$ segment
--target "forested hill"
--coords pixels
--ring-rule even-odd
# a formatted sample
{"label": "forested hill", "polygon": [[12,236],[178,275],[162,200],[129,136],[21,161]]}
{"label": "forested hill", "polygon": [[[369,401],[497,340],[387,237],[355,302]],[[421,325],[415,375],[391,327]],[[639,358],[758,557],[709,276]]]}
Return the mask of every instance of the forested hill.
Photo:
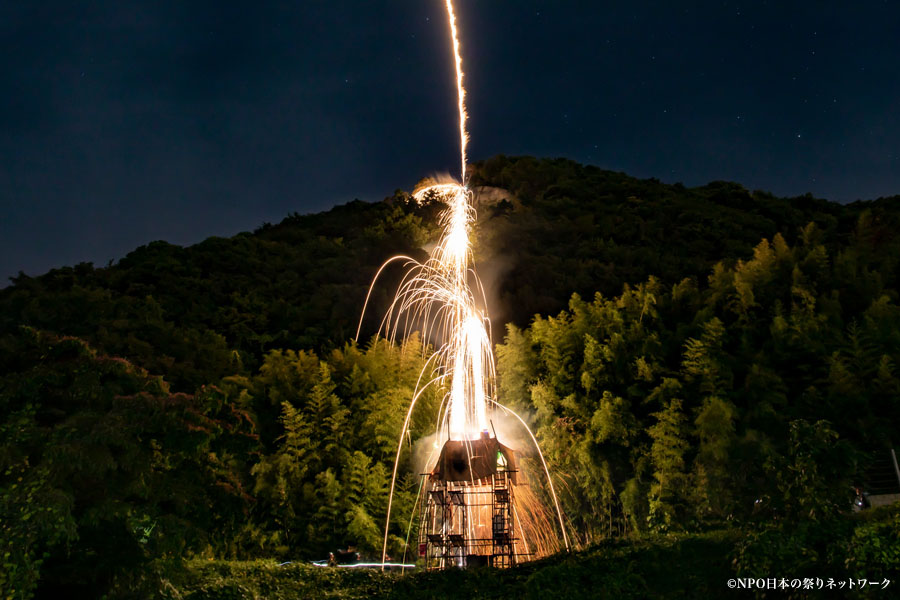
{"label": "forested hill", "polygon": [[[900,248],[900,196],[846,205],[812,197],[778,198],[767,192],[751,192],[736,183],[718,181],[696,188],[665,184],[655,179],[643,180],[562,159],[546,160],[497,156],[476,165],[472,186],[487,185],[508,189],[515,199],[479,214],[485,222],[481,230],[487,249],[485,260],[509,261],[510,268],[500,284],[501,298],[491,315],[522,324],[536,314],[552,314],[564,308],[565,299],[574,291],[588,298],[598,291],[608,296],[620,294],[623,284],[643,282],[652,274],[665,283],[675,283],[688,276],[704,283],[716,262],[748,258],[759,241],[780,232],[790,245],[799,239],[804,226],[815,222],[829,253],[847,244],[856,230],[858,218],[865,213],[865,234],[874,254],[893,262],[890,252]],[[885,264],[877,257],[871,267],[880,270]],[[895,287],[896,279],[884,284]]]}
{"label": "forested hill", "polygon": [[[557,160],[497,157],[475,165],[471,183],[479,211],[473,240],[494,324],[499,398],[528,417],[555,480],[571,541],[584,547],[609,538],[664,536],[641,557],[671,546],[668,536],[726,529],[712,546],[730,555],[714,568],[750,577],[838,577],[836,567],[860,565],[850,576],[881,577],[898,572],[900,514],[892,510],[868,523],[848,515],[855,489],[870,489],[869,466],[898,444],[900,381],[900,197],[843,205],[807,197],[781,199],[724,182],[691,189]],[[417,539],[415,511],[421,481],[412,448],[433,432],[444,391],[431,385],[418,398],[398,457],[397,440],[422,373],[432,364],[418,335],[397,346],[370,341],[403,269],[387,269],[374,294],[360,344],[351,343],[370,281],[384,260],[398,253],[423,258],[437,237],[437,204],[416,205],[400,190],[382,203],[354,202],[317,215],[295,216],[228,239],[211,238],[188,249],[156,241],[103,269],[84,264],[17,279],[0,293],[0,598],[187,597],[172,588],[188,563],[218,573],[210,559],[314,560],[351,544],[370,559],[380,556],[386,535],[388,555],[405,560]],[[240,583],[230,592],[216,583],[197,598],[248,597],[250,575],[235,565]],[[566,568],[546,571],[543,589],[566,589]],[[521,450],[522,473],[540,473],[536,458]],[[398,470],[389,521],[388,491],[395,462]],[[697,562],[688,578],[713,583]],[[338,568],[305,580],[335,579]],[[538,497],[547,493],[543,483],[529,482]],[[270,572],[259,583],[269,590]]]}
{"label": "forested hill", "polygon": [[[381,263],[395,253],[423,256],[421,248],[436,238],[435,217],[439,206],[416,207],[403,191],[379,203],[351,202],[316,215],[290,215],[281,222],[228,238],[215,237],[185,248],[159,241],[138,248],[111,267],[95,268],[89,263],[55,269],[40,277],[17,276],[10,287],[0,291],[0,335],[26,324],[45,331],[81,337],[106,353],[127,358],[185,391],[236,372],[254,372],[267,349],[338,347],[353,336],[369,283]],[[703,283],[716,262],[749,258],[756,243],[779,232],[792,244],[806,224],[815,222],[830,253],[862,235],[867,246],[866,268],[881,273],[883,287],[896,289],[896,258],[900,252],[900,198],[842,205],[811,197],[777,198],[765,192],[750,192],[736,183],[716,182],[695,189],[643,180],[562,159],[546,160],[498,156],[473,165],[471,185],[508,189],[511,198],[480,207],[476,239],[476,257],[492,291],[489,308],[498,334],[506,321],[525,326],[534,314],[552,314],[564,308],[571,293],[617,295],[625,283],[635,284],[652,275],[669,284],[690,276]],[[372,334],[397,280],[395,270],[376,288],[373,308],[364,335]]]}

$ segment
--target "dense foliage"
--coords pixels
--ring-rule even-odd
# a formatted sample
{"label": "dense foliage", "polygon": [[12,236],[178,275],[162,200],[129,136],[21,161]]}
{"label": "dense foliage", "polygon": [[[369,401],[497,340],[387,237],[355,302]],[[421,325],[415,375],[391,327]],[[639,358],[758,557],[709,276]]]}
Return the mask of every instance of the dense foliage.
{"label": "dense foliage", "polygon": [[18,336],[0,338],[0,360],[5,372],[0,378],[0,493],[0,589],[4,598],[27,598],[41,579],[41,597],[76,595],[91,598],[140,580],[153,561],[167,561],[207,545],[220,529],[229,530],[241,517],[247,503],[235,457],[243,459],[256,440],[250,416],[241,404],[227,401],[221,391],[209,385],[192,395],[170,392],[166,383],[121,359],[98,354],[78,338],[60,338],[23,328]]}
{"label": "dense foliage", "polygon": [[[324,558],[330,551],[352,545],[370,559],[380,559],[389,490],[398,439],[418,379],[425,362],[423,348],[414,337],[398,349],[380,340],[363,349],[351,344],[320,359],[310,352],[272,351],[266,357],[258,375],[252,378],[232,377],[224,380],[231,397],[254,404],[267,443],[250,471],[257,506],[245,532],[244,548],[257,555],[291,558]],[[408,522],[419,484],[407,450],[402,456],[403,463],[392,513],[392,535],[389,546],[391,553],[402,553]],[[410,426],[409,444],[431,431],[438,398],[431,390],[420,398]]]}
{"label": "dense foliage", "polygon": [[673,285],[688,277],[703,283],[716,263],[722,260],[748,258],[762,238],[771,240],[779,232],[791,246],[799,244],[803,228],[812,221],[821,233],[820,243],[834,257],[853,235],[860,215],[866,214],[866,254],[862,259],[883,278],[882,285],[897,290],[896,265],[900,241],[897,233],[900,228],[899,197],[843,205],[809,196],[782,199],[762,191],[749,191],[736,183],[717,181],[698,188],[664,184],[654,179],[643,180],[562,159],[509,158],[499,155],[476,165],[472,185],[496,186],[510,191],[510,200],[479,208],[480,224],[476,257],[482,262],[482,272],[501,274],[495,284],[498,300],[490,312],[497,321],[526,325],[535,314],[550,315],[564,309],[572,292],[590,299],[598,291],[608,298],[620,294],[624,284],[637,284],[654,275],[661,283]]}
{"label": "dense foliage", "polygon": [[[509,200],[480,205],[475,242],[496,331],[507,331],[497,350],[501,401],[528,415],[551,464],[573,536],[582,544],[651,537],[650,547],[606,545],[600,555],[666,560],[665,550],[645,550],[710,528],[743,527],[747,538],[735,547],[732,533],[721,534],[739,572],[756,573],[785,558],[771,550],[783,545],[845,564],[877,564],[884,574],[898,566],[891,519],[849,524],[843,516],[873,454],[898,443],[900,334],[898,275],[900,209],[897,198],[844,206],[809,197],[781,199],[724,182],[690,189],[561,161],[497,157],[476,166],[472,184],[506,188]],[[351,342],[371,278],[384,260],[397,252],[421,258],[435,235],[436,205],[417,206],[400,190],[381,204],[354,202],[319,215],[297,216],[229,239],[213,238],[186,249],[157,241],[102,269],[85,263],[37,277],[19,276],[0,295],[0,597],[156,596],[184,576],[182,559],[190,559],[193,572],[220,559],[309,560],[350,544],[369,557],[379,557],[398,436],[429,349],[416,337],[400,348],[372,338],[401,270],[389,270],[375,289],[359,343]],[[439,391],[421,396],[403,445],[388,541],[389,554],[401,559],[419,483],[413,449],[433,431]],[[551,589],[573,574],[565,562],[528,574],[530,589]],[[518,575],[488,583],[487,576],[471,575],[478,588],[516,584]],[[248,582],[275,569],[268,563],[248,563]],[[382,593],[384,581],[358,574],[362,588]],[[313,581],[332,579],[338,597],[344,576],[308,573]],[[575,570],[596,568],[590,553]],[[825,552],[839,540],[843,555]]]}
{"label": "dense foliage", "polygon": [[[115,265],[97,269],[88,263],[53,270],[35,279],[21,274],[8,289],[0,290],[0,333],[12,333],[22,324],[57,333],[81,337],[112,355],[122,356],[156,374],[164,374],[175,390],[190,392],[197,387],[235,373],[250,374],[256,370],[269,349],[314,349],[342,344],[356,333],[361,308],[371,278],[385,258],[397,253],[423,253],[417,248],[426,241],[429,229],[402,196],[397,203],[368,204],[356,201],[319,215],[290,216],[277,226],[264,226],[252,234],[243,233],[229,239],[213,238],[185,249],[159,240],[133,251]],[[391,287],[376,289],[373,310],[383,310]],[[376,323],[365,332],[370,336]]]}
{"label": "dense foliage", "polygon": [[[0,432],[0,556],[4,556],[0,585],[2,597],[28,597],[41,580],[40,597],[67,595],[95,597],[148,585],[186,556],[277,556],[298,559],[327,557],[329,552],[352,544],[370,558],[380,557],[388,490],[399,431],[421,369],[425,350],[414,337],[399,349],[379,340],[363,350],[351,343],[321,359],[311,352],[270,351],[255,377],[231,376],[192,395],[170,392],[166,383],[123,359],[101,355],[77,338],[61,338],[25,328],[0,340],[5,375],[0,376],[0,408],[5,416]],[[389,550],[401,553],[419,483],[407,449],[395,497]],[[436,395],[424,394],[410,426],[410,443],[432,429]]]}
{"label": "dense foliage", "polygon": [[898,441],[900,374],[900,311],[894,290],[886,288],[865,256],[872,256],[864,217],[850,245],[830,257],[814,224],[804,227],[799,244],[791,249],[780,235],[759,243],[748,260],[716,264],[702,289],[692,278],[667,287],[654,277],[610,299],[598,294],[590,303],[574,295],[567,310],[554,317],[538,317],[526,331],[510,325],[505,343],[498,346],[501,397],[532,412],[545,449],[564,481],[565,501],[575,529],[588,540],[629,531],[682,529],[764,513],[775,519],[818,518],[849,507],[853,483],[859,485],[868,452],[885,451]]}
{"label": "dense foliage", "polygon": [[[381,263],[395,253],[424,257],[422,247],[435,238],[437,206],[416,206],[402,190],[375,205],[356,201],[316,215],[291,215],[280,223],[228,238],[213,238],[186,248],[159,241],[138,248],[115,264],[99,269],[88,263],[56,269],[36,278],[20,274],[8,288],[0,290],[0,333],[12,333],[22,324],[59,334],[81,337],[111,355],[122,356],[153,373],[163,375],[176,391],[193,392],[197,387],[236,373],[252,375],[269,349],[320,350],[341,347],[355,333],[368,286]],[[490,291],[489,308],[494,322],[526,326],[535,314],[553,314],[564,308],[571,294],[617,296],[625,284],[640,283],[652,275],[669,285],[691,276],[703,282],[716,262],[725,259],[746,259],[762,238],[771,240],[779,231],[792,246],[807,223],[816,222],[826,250],[833,257],[853,233],[860,215],[866,211],[871,256],[864,257],[884,287],[894,289],[900,219],[896,198],[845,206],[806,196],[787,200],[719,181],[695,189],[638,179],[569,161],[497,157],[472,166],[472,185],[499,186],[512,192],[511,200],[480,207],[476,236],[478,268]],[[374,292],[370,319],[365,322],[361,340],[373,335],[402,270],[392,268]]]}

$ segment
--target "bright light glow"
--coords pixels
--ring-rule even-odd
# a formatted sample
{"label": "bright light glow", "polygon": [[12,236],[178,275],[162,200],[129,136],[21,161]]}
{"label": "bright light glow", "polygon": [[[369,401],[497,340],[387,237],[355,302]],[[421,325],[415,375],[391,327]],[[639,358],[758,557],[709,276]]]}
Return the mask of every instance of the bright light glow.
{"label": "bright light glow", "polygon": [[465,89],[463,83],[462,61],[461,59],[459,38],[456,24],[456,20],[452,0],[446,0],[446,7],[448,14],[454,53],[457,85],[460,141],[461,167],[461,181],[466,182],[466,165],[467,161],[466,152],[468,137],[466,126],[467,113],[465,107]]}
{"label": "bright light glow", "polygon": [[[428,387],[435,385],[445,391],[437,422],[438,440],[476,440],[486,431],[492,438],[488,407],[495,397],[495,368],[487,318],[483,308],[486,304],[482,287],[472,267],[472,250],[469,236],[475,215],[467,182],[466,148],[468,139],[462,65],[456,18],[451,0],[445,0],[454,52],[458,101],[460,153],[460,181],[433,185],[414,191],[413,196],[418,203],[441,202],[447,207],[440,214],[441,237],[425,263],[405,256],[393,257],[381,267],[372,283],[363,310],[364,315],[375,284],[387,265],[402,260],[407,270],[380,327],[391,341],[405,338],[414,330],[420,330],[426,342],[430,341],[436,348],[420,376],[401,432],[392,476],[385,529],[382,565],[386,558],[388,531],[402,443],[416,402]],[[469,282],[482,293],[477,300]],[[434,370],[438,375],[429,379],[424,376]],[[562,527],[562,517],[557,504],[557,513]],[[436,441],[434,454],[443,442]],[[568,542],[564,530],[563,537],[568,550]]]}

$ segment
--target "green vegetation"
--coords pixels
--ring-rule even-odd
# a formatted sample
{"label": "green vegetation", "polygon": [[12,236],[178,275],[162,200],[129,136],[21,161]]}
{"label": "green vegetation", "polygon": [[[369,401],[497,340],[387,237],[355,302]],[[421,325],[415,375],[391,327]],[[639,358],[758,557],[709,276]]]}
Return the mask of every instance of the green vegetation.
{"label": "green vegetation", "polygon": [[[851,496],[874,453],[900,444],[900,315],[898,281],[900,198],[842,205],[807,197],[784,199],[721,182],[694,189],[639,180],[562,160],[496,157],[476,166],[472,184],[507,188],[512,200],[480,207],[475,239],[497,332],[507,332],[497,347],[500,400],[529,417],[554,471],[572,533],[587,550],[500,573],[491,570],[406,576],[319,568],[301,564],[351,543],[369,557],[379,556],[397,436],[429,349],[418,337],[397,348],[372,337],[402,271],[390,269],[375,290],[359,344],[352,341],[370,280],[383,260],[397,252],[420,257],[435,234],[436,206],[416,206],[403,191],[377,205],[354,202],[318,215],[293,217],[229,239],[213,238],[187,249],[157,241],[102,269],[84,264],[35,277],[18,276],[0,297],[0,597],[412,597],[577,597],[603,588],[612,597],[711,597],[733,576],[888,576],[900,572],[900,517],[895,509],[848,517]],[[432,431],[438,396],[422,396],[402,450],[388,553],[401,559],[419,481],[411,449]]]}
{"label": "green vegetation", "polygon": [[[750,536],[734,529],[690,534],[651,535],[638,539],[609,539],[570,556],[557,556],[504,571],[486,569],[408,574],[349,569],[329,569],[300,564],[280,565],[273,561],[190,561],[183,572],[168,582],[161,595],[171,598],[180,597],[198,600],[227,598],[244,599],[339,598],[343,599],[386,598],[417,600],[435,599],[514,598],[531,599],[708,598],[723,597],[728,593],[727,580],[738,577],[820,578],[824,585],[829,578],[865,577],[880,584],[885,577],[896,577],[896,566],[900,553],[900,511],[896,507],[837,519],[821,527],[790,535],[774,530]],[[855,593],[859,598],[881,598],[888,592],[876,587]],[[793,597],[809,597],[809,591],[799,590]],[[792,597],[790,590],[773,594],[779,597]],[[895,566],[885,570],[885,559]]]}
{"label": "green vegetation", "polygon": [[598,294],[591,303],[573,295],[568,310],[550,318],[537,317],[527,330],[509,327],[506,343],[498,346],[501,398],[532,413],[545,451],[564,480],[564,503],[576,529],[586,541],[629,532],[680,530],[763,517],[776,520],[815,519],[845,509],[866,461],[866,450],[891,448],[900,418],[896,366],[900,360],[900,310],[887,289],[862,284],[872,275],[853,246],[829,257],[813,224],[803,229],[801,244],[791,249],[780,235],[759,243],[748,260],[716,264],[706,286],[689,279],[668,287],[653,277],[610,299]]}
{"label": "green vegetation", "polygon": [[[423,361],[423,350],[414,339],[400,349],[380,341],[362,350],[351,344],[321,360],[310,352],[270,351],[256,377],[226,376],[218,386],[204,386],[195,394],[171,393],[161,377],[153,377],[123,359],[101,355],[77,338],[63,338],[25,328],[0,342],[0,357],[7,370],[0,380],[0,403],[6,417],[0,433],[0,467],[3,473],[0,495],[0,553],[8,570],[0,579],[4,596],[27,597],[40,580],[45,591],[94,598],[105,592],[119,594],[151,582],[184,556],[284,556],[296,559],[320,558],[350,540],[371,557],[380,549],[396,438]],[[414,469],[406,464],[396,494],[391,552],[398,552],[418,487]],[[411,430],[417,437],[429,430],[435,397],[427,395]]]}

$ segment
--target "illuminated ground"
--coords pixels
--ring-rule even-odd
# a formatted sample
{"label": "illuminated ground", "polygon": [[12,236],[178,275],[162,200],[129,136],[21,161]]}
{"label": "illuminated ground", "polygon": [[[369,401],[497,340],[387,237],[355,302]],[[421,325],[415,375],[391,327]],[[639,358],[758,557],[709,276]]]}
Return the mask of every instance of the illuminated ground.
{"label": "illuminated ground", "polygon": [[677,589],[689,589],[697,593],[679,597],[708,598],[733,575],[726,559],[739,535],[724,531],[701,535],[665,538],[637,543],[621,542],[604,545],[567,557],[555,557],[504,570],[486,568],[454,571],[420,572],[404,575],[373,570],[325,568],[296,564],[279,567],[276,561],[229,562],[223,561],[198,561],[190,564],[191,576],[179,587],[190,600],[235,599],[356,598],[408,598],[412,599],[449,598],[628,598],[663,597]]}
{"label": "illuminated ground", "polygon": [[[900,503],[831,521],[812,523],[810,527],[794,528],[788,523],[783,528],[718,530],[700,534],[656,536],[638,540],[622,539],[603,543],[569,556],[557,556],[504,570],[486,568],[405,574],[385,573],[376,570],[323,568],[302,564],[279,566],[275,560],[246,562],[193,561],[187,573],[172,580],[180,595],[167,597],[195,600],[333,598],[347,599],[378,598],[418,599],[469,598],[561,599],[598,598],[706,598],[729,597],[728,580],[737,577],[796,577],[889,579],[900,589],[900,577],[889,555],[900,551]],[[874,588],[853,596],[860,598],[887,598],[886,590]]]}

